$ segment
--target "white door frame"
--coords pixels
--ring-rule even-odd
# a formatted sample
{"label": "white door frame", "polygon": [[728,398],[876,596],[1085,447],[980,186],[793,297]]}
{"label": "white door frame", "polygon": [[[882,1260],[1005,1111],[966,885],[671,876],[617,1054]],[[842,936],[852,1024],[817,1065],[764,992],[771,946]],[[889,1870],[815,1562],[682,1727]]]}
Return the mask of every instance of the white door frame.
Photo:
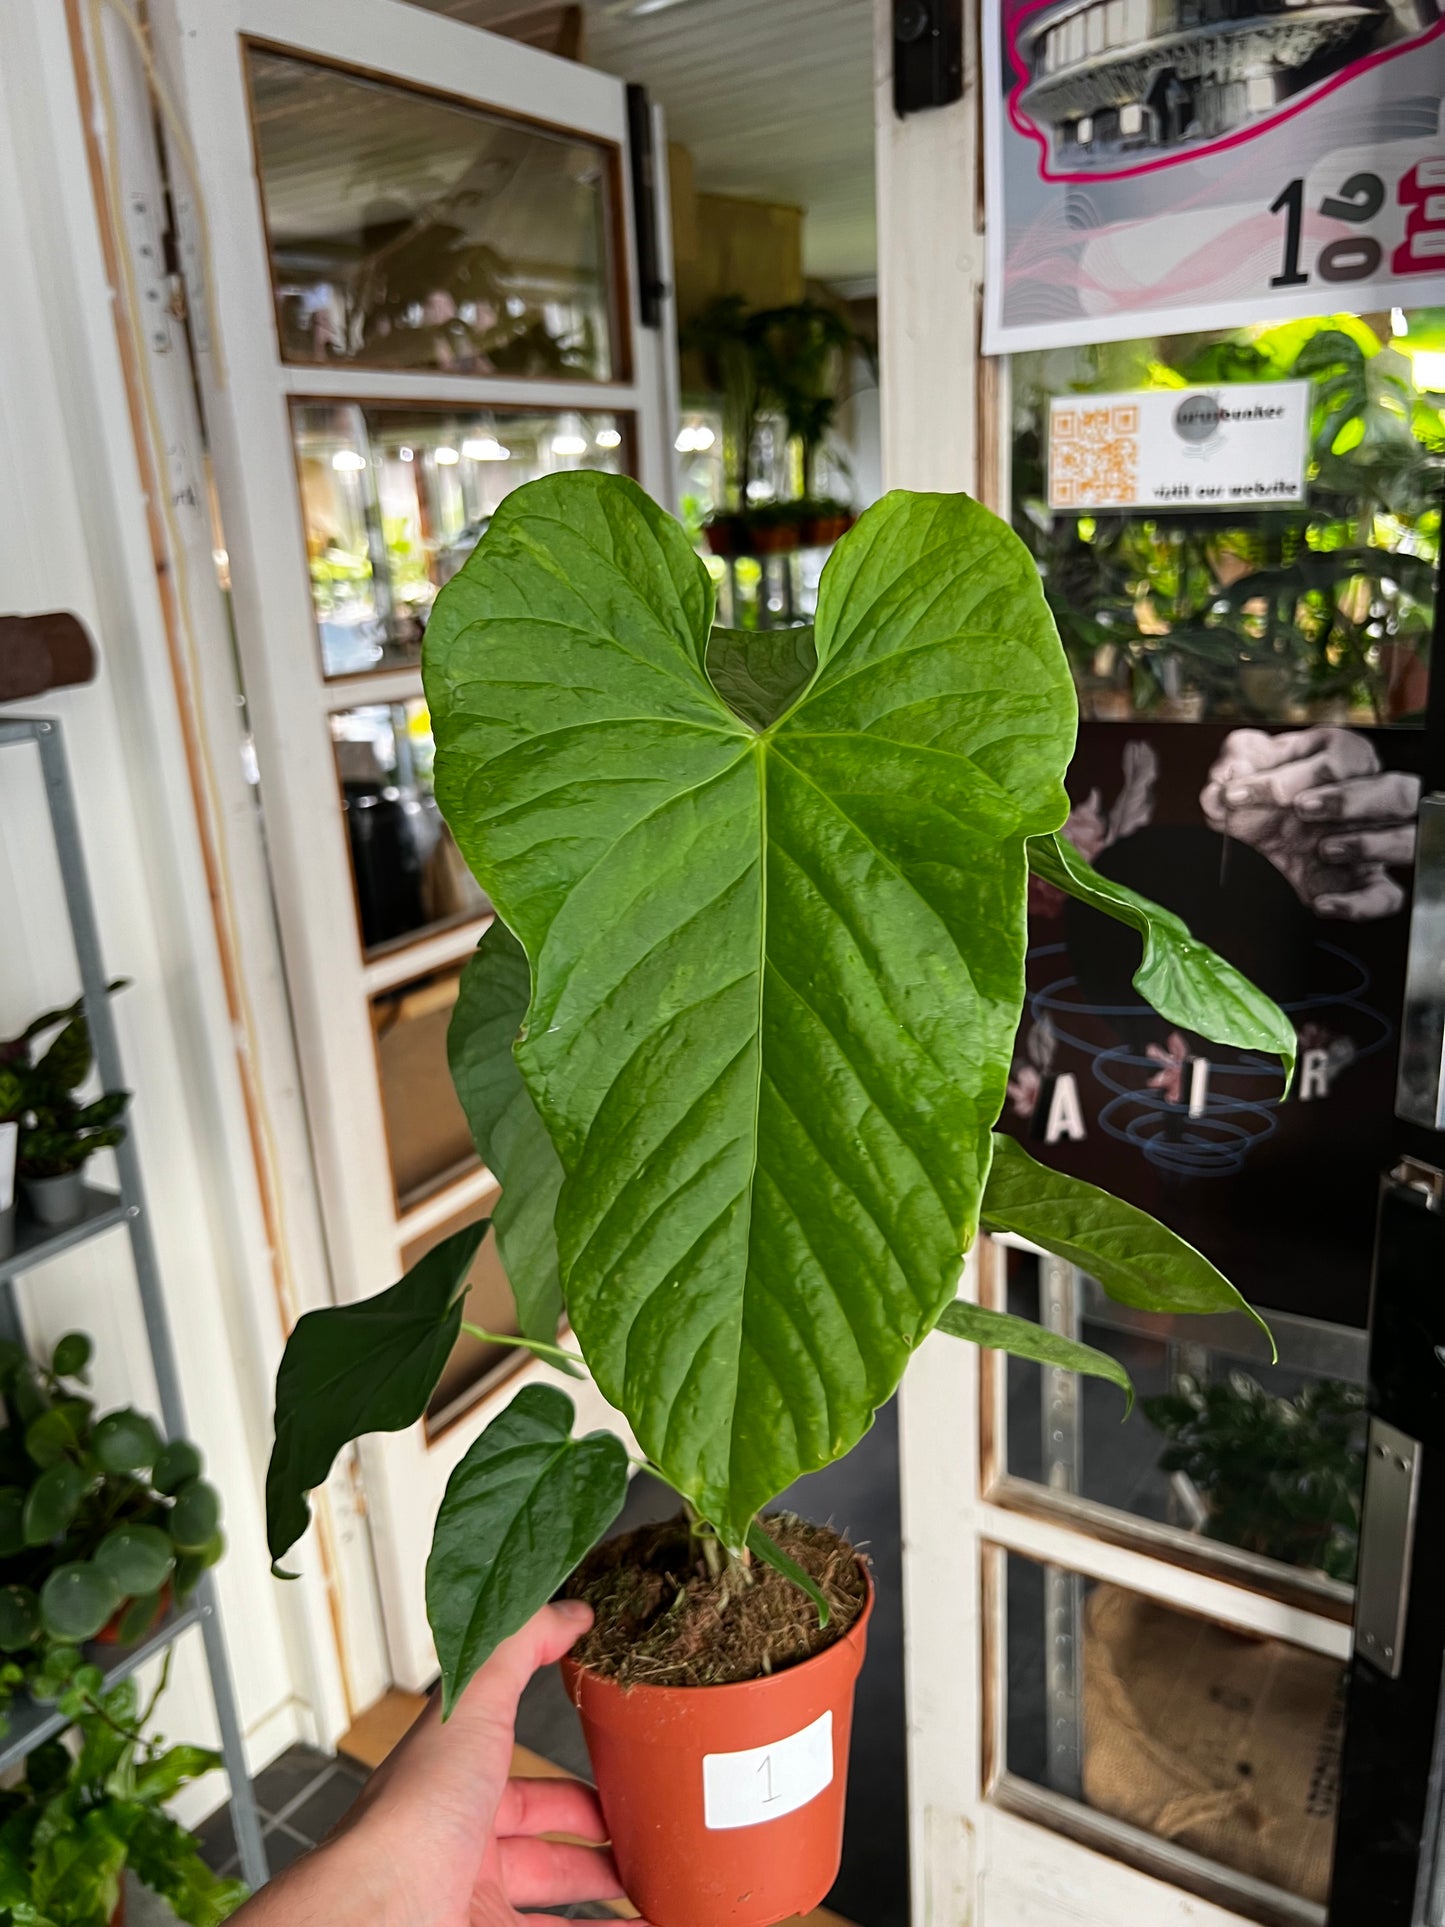
{"label": "white door frame", "polygon": [[[321,675],[288,414],[290,398],[515,405],[632,415],[641,483],[664,501],[673,493],[671,310],[658,331],[643,328],[638,310],[624,87],[615,78],[394,0],[155,0],[160,65],[189,128],[195,158],[171,154],[192,320],[228,549],[239,653],[258,749],[270,861],[335,1292],[340,1299],[368,1297],[396,1280],[402,1248],[464,1208],[486,1209],[496,1187],[479,1168],[398,1218],[380,1106],[368,997],[470,954],[485,923],[477,921],[365,963],[356,929],[349,856],[325,714],[362,703],[405,701],[421,694],[416,669],[387,669],[326,684]],[[630,378],[612,382],[517,380],[290,366],[279,360],[266,238],[255,176],[241,35],[377,77],[575,130],[617,148],[617,221],[631,340]],[[436,1673],[421,1597],[433,1515],[447,1476],[482,1428],[524,1383],[555,1376],[545,1364],[528,1363],[428,1444],[424,1429],[362,1443],[361,1459],[393,1679],[412,1688]],[[577,1398],[582,1423],[622,1426],[594,1389],[557,1378]],[[667,235],[665,175],[660,183],[658,224]]]}

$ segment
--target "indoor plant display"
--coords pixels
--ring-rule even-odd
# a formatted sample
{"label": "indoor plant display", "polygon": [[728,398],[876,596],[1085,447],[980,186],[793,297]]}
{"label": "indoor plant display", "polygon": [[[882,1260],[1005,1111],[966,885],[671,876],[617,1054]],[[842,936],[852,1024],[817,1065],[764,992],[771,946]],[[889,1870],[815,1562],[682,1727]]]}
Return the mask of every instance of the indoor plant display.
{"label": "indoor plant display", "polygon": [[[35,1020],[13,1044],[24,1048],[7,1065],[20,1078],[22,1118],[18,1144],[18,1163],[28,1205],[40,1223],[59,1226],[75,1222],[84,1210],[82,1167],[95,1152],[118,1144],[126,1133],[120,1120],[129,1101],[129,1092],[108,1092],[84,1104],[75,1095],[91,1073],[93,1058],[89,1028],[81,1001],[64,1010],[50,1011]],[[32,1061],[34,1041],[59,1024],[59,1030],[46,1049]]]}
{"label": "indoor plant display", "polygon": [[[1140,991],[1180,1029],[1293,1063],[1294,1035],[1279,1010],[1168,914],[1092,871],[1059,835],[1077,712],[1068,667],[1028,552],[1007,527],[967,497],[890,495],[866,513],[826,564],[813,631],[714,631],[714,588],[683,530],[628,480],[582,472],[535,481],[506,498],[474,556],[437,599],[424,649],[440,804],[499,915],[466,969],[449,1039],[455,1083],[484,1158],[503,1183],[494,1226],[527,1343],[554,1356],[564,1314],[587,1368],[688,1511],[670,1541],[613,1542],[573,1582],[598,1608],[571,1684],[592,1731],[601,1797],[624,1883],[655,1927],[771,1922],[819,1903],[837,1869],[850,1694],[869,1586],[836,1536],[760,1515],[793,1480],[850,1450],[932,1329],[1129,1383],[1115,1359],[955,1295],[978,1227],[1014,1230],[1081,1265],[1125,1303],[1174,1311],[1248,1310],[1219,1271],[1160,1224],[995,1136],[1024,992],[1025,902],[1030,870],[1141,932]],[[479,1664],[574,1572],[622,1507],[628,1454],[609,1431],[572,1438],[573,1405],[557,1385],[524,1386],[456,1466],[438,1518],[426,1589],[448,1711]],[[282,1358],[267,1499],[272,1556],[281,1558],[306,1527],[306,1500],[348,1439],[417,1422],[461,1326],[465,1276],[487,1227],[478,1224],[441,1243],[389,1292],[302,1318]],[[786,1601],[777,1644],[756,1638],[759,1603]],[[667,1643],[676,1624],[692,1635],[694,1665]],[[647,1773],[646,1800],[618,1776]]]}
{"label": "indoor plant display", "polygon": [[8,1422],[0,1436],[0,1650],[25,1681],[50,1651],[98,1638],[130,1642],[149,1631],[172,1597],[184,1598],[223,1550],[218,1494],[201,1475],[200,1453],[186,1440],[163,1441],[145,1414],[127,1408],[98,1416],[81,1383],[92,1353],[89,1338],[75,1332],[60,1339],[48,1366],[37,1366],[17,1345],[0,1346],[0,1386]]}
{"label": "indoor plant display", "polygon": [[243,1884],[216,1876],[202,1859],[198,1841],[166,1813],[163,1803],[184,1786],[220,1765],[219,1755],[194,1745],[171,1745],[146,1735],[166,1677],[142,1711],[133,1679],[105,1691],[99,1668],[62,1662],[43,1683],[73,1723],[72,1744],[56,1738],[29,1754],[24,1781],[0,1791],[0,1921],[59,1927],[104,1927],[121,1920],[126,1869],[166,1901],[176,1917],[197,1927],[218,1927],[247,1897]]}

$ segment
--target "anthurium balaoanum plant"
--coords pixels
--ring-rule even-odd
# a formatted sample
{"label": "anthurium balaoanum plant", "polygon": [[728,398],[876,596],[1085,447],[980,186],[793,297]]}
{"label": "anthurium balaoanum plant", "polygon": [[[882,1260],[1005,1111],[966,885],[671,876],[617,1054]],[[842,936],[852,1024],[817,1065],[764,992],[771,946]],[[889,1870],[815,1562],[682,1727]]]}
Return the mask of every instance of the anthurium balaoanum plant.
{"label": "anthurium balaoanum plant", "polygon": [[[1025,991],[1026,893],[1031,872],[1140,932],[1139,991],[1179,1029],[1293,1064],[1294,1034],[1279,1009],[1169,914],[1094,872],[1060,834],[1078,709],[1065,657],[1029,553],[1003,523],[967,496],[891,494],[865,513],[825,566],[813,630],[742,633],[714,627],[714,586],[680,526],[629,480],[584,471],[539,479],[507,497],[469,562],[439,595],[424,644],[439,801],[460,849],[498,912],[465,973],[450,1036],[451,1069],[480,1152],[503,1186],[491,1228],[515,1292],[523,1342],[554,1358],[564,1320],[587,1371],[726,1558],[775,1555],[757,1515],[795,1479],[848,1453],[932,1330],[1129,1384],[1105,1354],[957,1296],[965,1257],[980,1228],[1015,1232],[1083,1267],[1123,1303],[1172,1313],[1249,1309],[1210,1261],[1141,1211],[1040,1164],[996,1129]],[[448,1709],[487,1654],[553,1593],[616,1517],[626,1492],[627,1452],[610,1432],[573,1437],[573,1404],[556,1385],[528,1384],[480,1436],[453,1473],[438,1519],[426,1590]],[[307,1526],[306,1498],[347,1440],[417,1422],[462,1326],[463,1284],[487,1225],[448,1238],[384,1294],[303,1317],[282,1360],[267,1501],[272,1555],[279,1560]]]}

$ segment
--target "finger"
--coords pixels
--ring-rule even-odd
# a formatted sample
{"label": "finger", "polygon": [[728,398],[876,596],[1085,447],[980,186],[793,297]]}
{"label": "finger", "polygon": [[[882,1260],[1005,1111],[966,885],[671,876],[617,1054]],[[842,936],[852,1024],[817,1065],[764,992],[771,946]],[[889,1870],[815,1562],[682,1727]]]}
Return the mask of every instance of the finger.
{"label": "finger", "polygon": [[1313,907],[1320,916],[1350,922],[1372,921],[1393,915],[1403,906],[1404,892],[1391,878],[1380,875],[1361,889],[1341,894],[1325,894],[1315,900]]}
{"label": "finger", "polygon": [[513,1779],[509,1781],[498,1809],[495,1825],[499,1837],[535,1835],[545,1833],[573,1835],[584,1841],[605,1842],[609,1834],[596,1795],[583,1782],[567,1779]]}
{"label": "finger", "polygon": [[1418,805],[1421,779],[1407,772],[1389,772],[1338,783],[1326,783],[1298,796],[1294,806],[1298,815],[1308,818],[1383,823],[1413,822]]}
{"label": "finger", "polygon": [[1240,771],[1262,772],[1314,756],[1330,747],[1331,739],[1344,733],[1323,725],[1302,730],[1275,734],[1257,730],[1240,730],[1231,733],[1224,745],[1225,756],[1220,760],[1229,762]]}
{"label": "finger", "polygon": [[624,1894],[611,1853],[605,1848],[550,1842],[538,1839],[509,1838],[499,1841],[502,1887],[513,1907],[535,1907],[614,1899]]}
{"label": "finger", "polygon": [[1343,743],[1328,744],[1316,754],[1283,764],[1275,769],[1229,783],[1225,787],[1225,801],[1231,808],[1272,804],[1281,808],[1308,791],[1361,776],[1357,757],[1346,753],[1346,746],[1354,740],[1346,737]]}
{"label": "finger", "polygon": [[1334,863],[1371,863],[1393,865],[1407,865],[1413,860],[1416,832],[1413,825],[1401,825],[1390,829],[1358,831],[1327,836],[1319,843],[1319,853],[1328,861]]}

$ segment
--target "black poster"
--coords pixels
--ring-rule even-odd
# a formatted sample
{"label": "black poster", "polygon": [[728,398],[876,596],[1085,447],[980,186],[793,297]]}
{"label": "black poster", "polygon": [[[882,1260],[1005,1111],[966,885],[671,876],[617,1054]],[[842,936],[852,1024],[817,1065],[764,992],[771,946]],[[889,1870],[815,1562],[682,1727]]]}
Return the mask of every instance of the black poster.
{"label": "black poster", "polygon": [[1036,880],[1031,884],[1028,996],[1001,1125],[1044,1161],[1105,1187],[1153,1213],[1209,1255],[1255,1304],[1364,1326],[1379,1176],[1391,1161],[1393,1097],[1408,926],[1408,898],[1423,739],[1413,732],[1326,727],[1263,729],[1213,725],[1084,723],[1069,777],[1071,839],[1097,869],[1178,913],[1199,937],[1237,964],[1290,1014],[1299,1035],[1299,1069],[1287,1100],[1277,1061],[1184,1034],[1152,1013],[1131,986],[1140,951],[1137,934]]}

